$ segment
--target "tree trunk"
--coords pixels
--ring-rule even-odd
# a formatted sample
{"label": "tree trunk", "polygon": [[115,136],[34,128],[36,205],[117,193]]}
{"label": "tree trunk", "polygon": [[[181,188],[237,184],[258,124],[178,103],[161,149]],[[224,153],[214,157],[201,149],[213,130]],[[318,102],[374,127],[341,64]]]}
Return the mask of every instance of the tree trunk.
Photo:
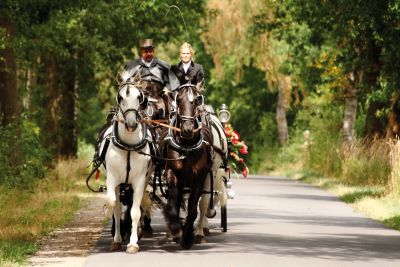
{"label": "tree trunk", "polygon": [[291,85],[291,80],[290,76],[285,76],[279,81],[278,90],[278,101],[276,111],[276,118],[279,137],[279,141],[282,146],[286,144],[287,142],[289,137],[288,132],[288,127],[287,123],[286,112],[289,106],[290,101]]}
{"label": "tree trunk", "polygon": [[387,107],[387,103],[371,100],[368,106],[365,129],[365,136],[371,139],[379,138],[384,137],[385,133],[386,124],[387,124],[386,118],[380,118],[376,115],[378,110],[381,110]]}
{"label": "tree trunk", "polygon": [[386,131],[386,137],[389,138],[400,138],[400,94],[397,92],[392,95],[391,104],[391,110],[388,117],[388,123]]}
{"label": "tree trunk", "polygon": [[[0,51],[0,114],[2,121],[2,125],[5,126],[12,122],[16,118],[18,117],[20,112],[17,85],[17,80],[16,61],[13,49],[11,47],[7,47]],[[5,28],[8,35],[13,36],[14,33],[13,26],[10,21],[5,18],[0,18],[0,27]]]}
{"label": "tree trunk", "polygon": [[58,126],[59,106],[60,99],[59,84],[59,76],[58,63],[54,56],[49,56],[47,60],[46,67],[46,85],[47,91],[45,103],[47,113],[45,117],[46,122],[44,126],[45,142],[46,146],[50,149],[53,155],[55,156],[57,155],[58,145],[59,143],[57,133]]}
{"label": "tree trunk", "polygon": [[31,97],[34,93],[33,89],[37,86],[38,82],[38,78],[40,61],[40,57],[41,56],[37,55],[34,60],[32,66],[27,69],[26,72],[26,88],[27,92],[24,96],[22,101],[23,105],[23,106],[26,110],[30,110],[31,106]]}
{"label": "tree trunk", "polygon": [[[7,152],[8,163],[14,166],[18,166],[22,164],[21,149],[21,145],[17,141],[20,140],[21,132],[20,124],[18,119],[20,115],[20,111],[18,91],[17,80],[17,73],[16,60],[13,48],[6,46],[4,50],[0,50],[0,115],[1,125],[5,127],[11,125],[16,141],[11,144],[11,149]],[[11,22],[6,18],[0,18],[0,27],[5,29],[7,34],[12,38],[14,35],[14,28]]]}
{"label": "tree trunk", "polygon": [[65,68],[63,78],[63,84],[61,90],[62,100],[61,98],[60,115],[60,120],[59,122],[61,131],[59,133],[60,141],[59,148],[58,152],[60,157],[66,158],[75,157],[77,154],[77,133],[76,129],[77,115],[77,110],[78,86],[76,80],[77,75],[76,70],[75,61],[68,61],[70,62],[65,62],[64,66]]}
{"label": "tree trunk", "polygon": [[346,94],[345,107],[343,123],[343,140],[345,144],[349,144],[353,142],[355,139],[355,126],[357,107],[357,90],[355,84],[355,78],[356,80],[354,73],[351,73],[349,79],[349,83]]}
{"label": "tree trunk", "polygon": [[[48,112],[47,122],[45,126],[46,138],[46,145],[52,149],[52,153],[57,159],[64,158],[75,157],[77,153],[77,134],[76,127],[77,113],[76,109],[77,103],[77,94],[76,71],[75,60],[72,60],[60,63],[55,57],[51,56],[47,59],[46,74],[47,96],[46,104]],[[63,66],[62,69],[58,66]]]}

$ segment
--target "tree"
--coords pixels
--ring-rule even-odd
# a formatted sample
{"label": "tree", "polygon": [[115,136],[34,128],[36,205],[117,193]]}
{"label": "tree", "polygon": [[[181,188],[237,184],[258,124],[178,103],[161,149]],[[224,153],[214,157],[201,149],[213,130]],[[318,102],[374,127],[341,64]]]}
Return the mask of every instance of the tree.
{"label": "tree", "polygon": [[[335,60],[335,66],[341,69],[346,79],[339,91],[345,99],[344,105],[345,109],[343,123],[343,137],[345,142],[354,140],[357,106],[367,106],[368,114],[366,129],[369,137],[381,132],[382,126],[377,118],[378,113],[382,113],[382,108],[388,105],[393,86],[384,72],[388,66],[393,66],[393,59],[382,56],[387,53],[391,54],[395,45],[390,41],[397,40],[398,29],[392,30],[398,19],[394,14],[399,14],[398,3],[387,1],[347,1],[332,1],[294,0],[280,2],[285,10],[297,23],[304,23],[308,26],[312,33],[311,41],[313,45],[321,46],[327,44],[333,47],[336,55]],[[384,85],[382,81],[389,81]],[[390,47],[386,44],[390,43]]]}
{"label": "tree", "polygon": [[[17,74],[15,54],[10,42],[6,42],[4,48],[0,49],[0,117],[2,120],[2,125],[5,126],[14,121],[18,117],[20,112],[19,105],[19,100],[18,95],[16,74]],[[4,33],[7,39],[13,38],[15,34],[14,26],[9,18],[4,14],[0,13],[0,28],[2,28],[6,31]]]}
{"label": "tree", "polygon": [[[276,94],[278,98],[275,113],[277,127],[279,135],[280,144],[283,145],[287,142],[289,134],[288,133],[287,111],[290,105],[291,93],[292,85],[290,76],[281,69],[286,59],[286,44],[274,39],[270,32],[264,31],[257,31],[254,26],[254,17],[262,16],[269,22],[274,21],[273,2],[265,1],[257,1],[238,0],[234,1],[209,1],[208,6],[210,13],[206,25],[206,30],[203,34],[203,40],[205,43],[205,48],[212,57],[215,64],[215,80],[231,80],[232,85],[236,83],[242,78],[244,66],[253,67],[264,72],[264,75],[267,82],[267,89]],[[253,101],[264,99],[265,90],[260,90]],[[231,86],[224,90],[230,90],[235,91],[239,89]],[[262,120],[258,117],[259,128]],[[261,110],[269,109],[267,107],[262,107]],[[219,30],[224,27],[224,31]],[[218,94],[222,93],[218,90]]]}

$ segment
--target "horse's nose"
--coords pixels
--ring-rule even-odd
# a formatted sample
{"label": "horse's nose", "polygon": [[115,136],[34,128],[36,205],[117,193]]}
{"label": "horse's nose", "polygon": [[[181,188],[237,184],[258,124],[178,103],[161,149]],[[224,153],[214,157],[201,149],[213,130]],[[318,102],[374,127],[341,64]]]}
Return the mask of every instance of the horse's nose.
{"label": "horse's nose", "polygon": [[136,129],[138,125],[139,124],[135,122],[133,123],[127,123],[129,122],[125,123],[126,130],[129,132],[134,132]]}
{"label": "horse's nose", "polygon": [[135,131],[138,125],[136,118],[136,114],[132,113],[129,113],[126,117],[125,122],[126,131],[131,132]]}
{"label": "horse's nose", "polygon": [[187,138],[191,138],[193,135],[194,124],[193,121],[185,121],[182,125],[182,137]]}

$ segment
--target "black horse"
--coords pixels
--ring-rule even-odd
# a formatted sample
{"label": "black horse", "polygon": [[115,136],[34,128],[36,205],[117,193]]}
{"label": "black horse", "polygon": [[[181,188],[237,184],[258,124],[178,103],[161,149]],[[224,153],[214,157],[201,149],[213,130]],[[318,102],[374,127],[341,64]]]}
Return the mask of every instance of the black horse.
{"label": "black horse", "polygon": [[[163,148],[164,154],[168,159],[176,159],[166,161],[165,166],[165,173],[168,189],[167,200],[167,204],[164,210],[164,215],[169,229],[173,235],[177,236],[182,232],[180,243],[183,248],[190,249],[194,242],[194,223],[196,219],[199,199],[203,191],[205,180],[211,169],[211,165],[210,144],[212,144],[212,137],[210,129],[200,122],[199,106],[203,104],[203,96],[201,95],[200,84],[196,85],[187,84],[181,86],[175,98],[176,106],[176,113],[171,115],[171,127],[161,140],[160,147]],[[187,215],[186,220],[182,223],[179,216],[179,212],[182,206],[184,193],[189,193],[189,197],[187,205]]]}

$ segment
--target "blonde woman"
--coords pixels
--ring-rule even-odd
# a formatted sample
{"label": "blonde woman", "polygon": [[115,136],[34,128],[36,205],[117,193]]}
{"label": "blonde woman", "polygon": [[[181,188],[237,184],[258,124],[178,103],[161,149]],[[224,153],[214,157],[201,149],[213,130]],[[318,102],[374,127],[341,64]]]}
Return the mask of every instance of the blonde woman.
{"label": "blonde woman", "polygon": [[189,43],[185,42],[180,48],[180,58],[181,60],[179,64],[171,66],[171,70],[175,73],[181,85],[188,83],[194,84],[194,85],[203,80],[204,76],[203,66],[194,62],[194,52],[192,47]]}

